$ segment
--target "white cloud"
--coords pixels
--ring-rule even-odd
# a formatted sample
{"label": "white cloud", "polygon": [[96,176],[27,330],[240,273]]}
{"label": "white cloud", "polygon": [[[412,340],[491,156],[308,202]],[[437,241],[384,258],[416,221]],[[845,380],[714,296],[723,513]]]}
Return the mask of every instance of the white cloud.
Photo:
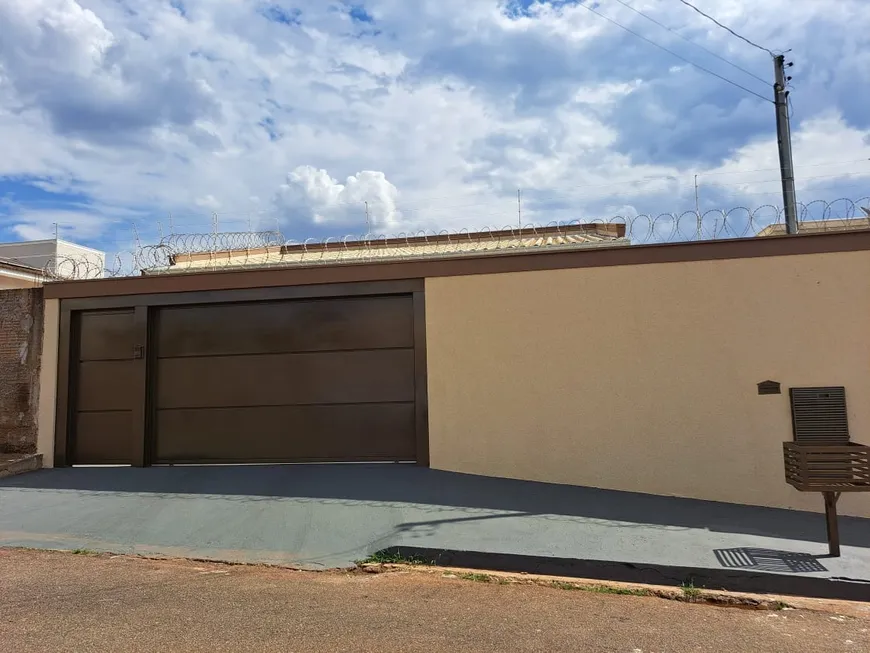
{"label": "white cloud", "polygon": [[215,210],[220,208],[220,203],[213,195],[209,194],[205,196],[197,198],[194,203],[198,206],[208,209],[215,209]]}
{"label": "white cloud", "polygon": [[370,229],[388,230],[397,228],[401,223],[402,217],[397,208],[398,191],[395,186],[386,179],[384,173],[375,171],[363,171],[348,177],[343,185],[328,175],[328,171],[308,166],[300,166],[287,175],[287,181],[279,187],[275,200],[277,206],[292,219],[308,220],[317,224],[358,225],[362,216],[366,216]]}
{"label": "white cloud", "polygon": [[[36,182],[41,190],[77,194],[66,218],[81,222],[80,238],[99,239],[102,224],[109,241],[129,239],[131,219],[145,238],[156,234],[158,221],[184,231],[211,230],[212,212],[219,212],[222,228],[243,229],[254,216],[272,226],[276,219],[288,236],[365,231],[365,201],[373,229],[386,232],[512,224],[516,221],[516,189],[522,188],[524,218],[542,222],[596,216],[628,206],[643,212],[691,208],[695,174],[753,170],[777,166],[772,107],[661,52],[575,4],[539,3],[523,15],[509,15],[508,3],[495,0],[370,0],[363,4],[376,21],[362,29],[328,2],[299,0],[299,26],[271,22],[263,16],[264,3],[181,0],[182,13],[167,2],[134,3],[130,0],[0,0],[0,144],[0,196],[9,191],[22,206],[0,220],[0,227],[48,225],[46,214],[20,190]],[[859,0],[820,3],[814,0],[700,0],[699,5],[763,45],[794,49],[795,156],[799,179],[814,165],[838,158],[859,159],[870,142],[870,4]],[[771,75],[770,59],[676,2],[634,0],[631,5],[767,80]],[[597,10],[675,51],[767,96],[771,88],[697,49],[615,2],[600,2]],[[720,186],[714,201],[743,204],[776,184]],[[834,187],[820,181],[805,190],[822,194]],[[833,183],[855,180],[847,165]],[[769,179],[770,171],[734,181]]]}
{"label": "white cloud", "polygon": [[[115,40],[98,16],[73,0],[6,0],[0,8],[0,17],[4,26],[4,38],[0,43],[3,58],[12,63],[8,70],[14,74],[25,72],[21,68],[53,75],[68,74],[90,76],[96,72],[108,50]],[[26,83],[31,81],[22,76],[17,81]]]}
{"label": "white cloud", "polygon": [[24,240],[39,240],[57,237],[78,240],[86,240],[99,236],[104,228],[107,220],[107,216],[88,210],[30,209],[11,213],[12,230],[18,237]]}
{"label": "white cloud", "polygon": [[85,135],[94,140],[108,139],[112,142],[136,141],[140,131],[162,124],[185,127],[192,125],[200,116],[212,114],[216,108],[208,82],[194,75],[186,57],[170,50],[154,50],[148,38],[127,29],[119,29],[115,35],[93,11],[84,8],[74,0],[9,0],[0,5],[0,24],[4,25],[4,36],[0,43],[0,63],[20,106],[40,106],[58,132]]}

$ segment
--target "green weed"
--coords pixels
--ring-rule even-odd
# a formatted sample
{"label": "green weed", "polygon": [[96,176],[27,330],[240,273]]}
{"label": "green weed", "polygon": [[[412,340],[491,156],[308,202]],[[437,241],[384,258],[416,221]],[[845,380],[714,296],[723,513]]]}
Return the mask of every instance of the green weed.
{"label": "green weed", "polygon": [[690,601],[695,601],[700,597],[701,593],[701,589],[694,586],[691,580],[685,582],[681,585],[681,589],[685,598]]}
{"label": "green weed", "polygon": [[71,551],[72,555],[83,555],[92,556],[99,555],[99,552],[84,548],[79,548]]}
{"label": "green weed", "polygon": [[464,580],[489,583],[493,580],[491,576],[486,574],[474,573],[464,573],[457,576]]}
{"label": "green weed", "polygon": [[416,565],[430,564],[421,558],[413,556],[406,556],[397,551],[385,550],[387,551],[378,551],[361,560],[355,562],[359,565],[366,564],[393,564]]}

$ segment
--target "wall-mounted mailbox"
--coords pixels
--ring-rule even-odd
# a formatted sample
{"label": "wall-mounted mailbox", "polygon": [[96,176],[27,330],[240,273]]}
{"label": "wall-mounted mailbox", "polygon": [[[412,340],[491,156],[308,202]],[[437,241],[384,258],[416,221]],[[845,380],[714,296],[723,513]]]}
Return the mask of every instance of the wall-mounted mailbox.
{"label": "wall-mounted mailbox", "polygon": [[775,381],[767,380],[757,384],[758,390],[758,395],[781,395],[781,384]]}

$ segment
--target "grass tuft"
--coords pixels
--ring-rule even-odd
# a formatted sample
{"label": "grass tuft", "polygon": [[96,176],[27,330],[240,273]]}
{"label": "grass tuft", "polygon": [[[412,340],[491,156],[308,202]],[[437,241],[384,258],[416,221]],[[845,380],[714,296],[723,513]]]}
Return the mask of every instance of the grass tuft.
{"label": "grass tuft", "polygon": [[413,556],[406,556],[395,550],[387,550],[383,551],[378,551],[366,557],[365,559],[356,561],[356,565],[369,564],[393,564],[418,565],[431,564],[421,558]]}
{"label": "grass tuft", "polygon": [[685,582],[681,585],[681,589],[683,593],[684,598],[689,601],[696,601],[700,597],[701,593],[701,589],[694,586],[693,582],[690,580]]}
{"label": "grass tuft", "polygon": [[476,573],[464,573],[459,575],[459,578],[466,580],[477,582],[481,582],[488,583],[493,581],[493,579],[490,575],[486,574]]}
{"label": "grass tuft", "polygon": [[92,556],[99,555],[99,552],[84,548],[79,548],[71,551],[72,555],[85,555]]}

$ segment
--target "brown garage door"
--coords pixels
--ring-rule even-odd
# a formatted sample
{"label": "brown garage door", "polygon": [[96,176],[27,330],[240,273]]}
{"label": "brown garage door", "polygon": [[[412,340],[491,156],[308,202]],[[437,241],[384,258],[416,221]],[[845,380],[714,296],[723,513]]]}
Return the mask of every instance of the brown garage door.
{"label": "brown garage door", "polygon": [[151,456],[154,463],[191,462],[413,461],[416,457],[413,305],[411,296],[303,300],[162,308],[158,312],[152,341],[156,347],[154,448]]}
{"label": "brown garage door", "polygon": [[140,404],[144,388],[139,381],[144,360],[134,358],[134,309],[120,310],[84,312],[77,315],[75,332],[77,336],[72,351],[74,370],[77,380],[72,400],[72,463],[77,464],[129,464],[133,458],[135,443],[135,422],[134,413]]}

